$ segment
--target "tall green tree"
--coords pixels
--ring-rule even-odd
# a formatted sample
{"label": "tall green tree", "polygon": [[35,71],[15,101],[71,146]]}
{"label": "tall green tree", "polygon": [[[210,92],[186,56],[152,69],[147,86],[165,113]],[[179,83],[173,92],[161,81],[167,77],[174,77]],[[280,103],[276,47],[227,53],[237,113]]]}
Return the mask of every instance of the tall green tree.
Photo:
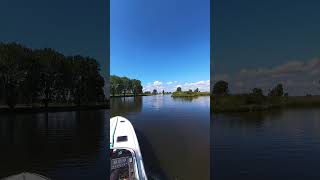
{"label": "tall green tree", "polygon": [[143,86],[142,88],[141,81],[136,79],[132,79],[132,81],[131,79],[132,83],[133,93],[135,97],[137,94],[141,94],[142,92]]}
{"label": "tall green tree", "polygon": [[54,100],[57,95],[59,86],[59,83],[62,83],[62,75],[59,71],[59,67],[61,67],[57,64],[64,59],[63,55],[49,48],[45,48],[45,49],[36,51],[35,54],[36,59],[40,62],[41,69],[40,70],[39,88],[39,92],[38,92],[42,102],[45,106],[46,107],[48,107],[48,104]]}
{"label": "tall green tree", "polygon": [[18,102],[18,96],[20,91],[21,91],[27,77],[28,73],[23,65],[23,61],[28,58],[28,49],[22,46],[15,43],[6,44],[0,43],[0,79],[5,102],[10,108],[14,108],[14,107]]}
{"label": "tall green tree", "polygon": [[213,90],[213,94],[220,96],[221,95],[227,95],[229,93],[228,84],[226,81],[221,81],[223,80],[216,82],[214,85]]}
{"label": "tall green tree", "polygon": [[121,79],[123,86],[123,96],[126,96],[126,94],[129,90],[130,92],[130,82],[129,78],[125,77],[122,77]]}

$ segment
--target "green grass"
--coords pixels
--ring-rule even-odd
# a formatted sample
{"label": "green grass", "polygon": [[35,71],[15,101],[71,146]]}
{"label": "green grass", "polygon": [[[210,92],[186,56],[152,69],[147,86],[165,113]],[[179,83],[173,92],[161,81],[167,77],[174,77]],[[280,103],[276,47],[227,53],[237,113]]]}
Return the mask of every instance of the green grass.
{"label": "green grass", "polygon": [[208,96],[211,94],[208,92],[173,92],[171,96],[174,97],[193,97],[204,96]]}
{"label": "green grass", "polygon": [[268,96],[260,97],[255,97],[248,95],[231,95],[227,96],[218,97],[218,98],[211,96],[211,110],[214,112],[238,112],[261,111],[265,111],[273,109],[278,109],[290,107],[309,107],[320,106],[320,96],[300,96],[278,97],[266,97]]}

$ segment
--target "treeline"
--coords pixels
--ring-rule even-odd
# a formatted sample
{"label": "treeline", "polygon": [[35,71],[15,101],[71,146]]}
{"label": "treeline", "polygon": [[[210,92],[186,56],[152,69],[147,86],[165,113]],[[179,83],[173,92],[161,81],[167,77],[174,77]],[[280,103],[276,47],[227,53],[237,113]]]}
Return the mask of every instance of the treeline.
{"label": "treeline", "polygon": [[[268,96],[269,97],[277,97],[288,96],[288,93],[285,93],[284,90],[283,85],[280,83],[270,90],[269,91],[267,95],[264,95],[263,90],[260,88],[253,88],[250,93],[240,94],[236,95],[239,96],[241,96],[245,98],[245,104],[262,104],[266,102]],[[219,81],[214,84],[212,94],[218,97],[231,95],[230,94],[229,91],[229,86],[227,82],[225,81]]]}
{"label": "treeline", "polygon": [[233,112],[231,111],[240,112],[257,111],[268,110],[276,108],[289,107],[294,107],[292,106],[300,107],[320,105],[320,101],[319,97],[315,98],[310,95],[295,97],[296,96],[289,97],[288,93],[284,91],[283,85],[281,83],[276,85],[276,86],[269,90],[267,94],[264,94],[262,89],[258,88],[253,88],[250,93],[238,94],[230,94],[228,87],[228,83],[224,81],[219,81],[214,84],[212,92],[211,101],[213,104],[212,110],[216,112]]}
{"label": "treeline", "polygon": [[[214,95],[221,96],[225,95],[229,95],[229,86],[227,82],[222,80],[220,81],[219,81],[214,84],[212,94]],[[268,92],[267,96],[288,96],[288,93],[284,93],[283,85],[280,83],[278,84]],[[251,92],[247,94],[261,95],[259,96],[264,96],[263,91],[262,89],[258,88],[253,88]]]}
{"label": "treeline", "polygon": [[182,88],[181,87],[177,87],[176,91],[172,93],[172,97],[193,97],[204,96],[208,96],[211,94],[208,92],[200,92],[198,88],[196,88],[193,92],[192,89],[190,89],[187,91],[182,91]]}
{"label": "treeline", "polygon": [[79,55],[75,56],[66,56],[50,48],[40,49],[31,49],[16,43],[0,43],[0,102],[3,104],[7,104],[10,108],[14,108],[16,104],[28,104],[41,103],[47,107],[49,103],[74,103],[78,105],[96,102],[101,102],[105,100],[105,97],[103,89],[105,83],[103,77],[99,74],[100,68],[98,63],[95,59],[88,57],[84,57]]}
{"label": "treeline", "polygon": [[143,86],[141,85],[141,81],[136,79],[130,79],[127,77],[120,77],[115,75],[111,75],[110,78],[110,88],[112,96],[121,95],[125,96],[129,94],[131,94],[135,96],[142,94]]}

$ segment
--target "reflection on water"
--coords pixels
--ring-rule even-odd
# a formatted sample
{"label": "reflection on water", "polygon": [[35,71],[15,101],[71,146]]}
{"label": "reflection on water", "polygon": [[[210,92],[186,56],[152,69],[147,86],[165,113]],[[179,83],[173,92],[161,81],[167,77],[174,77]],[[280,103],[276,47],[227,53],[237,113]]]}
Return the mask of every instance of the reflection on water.
{"label": "reflection on water", "polygon": [[211,141],[213,178],[218,180],[221,179],[225,180],[242,179],[250,180],[257,179],[289,179],[293,180],[308,179],[319,179],[320,173],[318,170],[320,158],[320,109],[292,109],[266,112],[221,114],[213,114],[211,118]]}
{"label": "reflection on water", "polygon": [[136,97],[118,97],[112,98],[111,97],[110,102],[112,105],[113,109],[117,110],[118,111],[113,111],[113,113],[124,114],[128,112],[140,112],[142,109],[142,97],[140,96]]}
{"label": "reflection on water", "polygon": [[109,161],[107,155],[108,142],[109,112],[104,110],[97,110],[95,111],[69,112],[49,113],[44,113],[9,115],[0,115],[0,178],[24,171],[29,171],[38,173],[54,179],[86,179],[90,178],[97,179],[104,179],[108,178]]}
{"label": "reflection on water", "polygon": [[209,179],[209,119],[210,114],[209,107],[209,97],[201,97],[192,100],[174,99],[169,95],[159,95],[155,96],[134,97],[118,98],[111,99],[111,112],[112,116],[119,115],[126,117],[131,121],[137,133],[147,173],[150,179]]}
{"label": "reflection on water", "polygon": [[196,101],[194,100],[198,99],[197,95],[196,97],[173,97],[171,98],[175,101],[188,102]]}

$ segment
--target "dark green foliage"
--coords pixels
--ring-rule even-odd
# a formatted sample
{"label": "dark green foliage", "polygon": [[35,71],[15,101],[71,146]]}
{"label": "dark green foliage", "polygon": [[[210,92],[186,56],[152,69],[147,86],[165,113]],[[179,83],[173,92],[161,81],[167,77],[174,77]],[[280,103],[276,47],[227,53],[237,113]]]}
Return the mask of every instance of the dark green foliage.
{"label": "dark green foliage", "polygon": [[277,109],[287,107],[311,107],[320,106],[320,96],[312,96],[310,93],[305,96],[289,96],[289,94],[283,92],[283,84],[279,84],[269,92],[268,96],[264,96],[263,91],[258,88],[254,88],[251,93],[247,94],[230,94],[227,96],[211,96],[212,108],[210,109],[214,112],[239,112],[260,111],[264,111],[273,109]]}
{"label": "dark green foliage", "polygon": [[111,75],[110,78],[110,90],[112,95],[114,96],[117,94],[123,94],[124,97],[125,95],[130,93],[136,96],[140,94],[142,94],[142,90],[143,88],[141,84],[141,81],[136,79],[130,79],[127,77],[121,77],[113,75]]}
{"label": "dark green foliage", "polygon": [[50,103],[60,103],[76,102],[79,106],[82,102],[85,103],[100,102],[105,100],[103,89],[104,85],[104,80],[100,73],[99,65],[96,60],[88,57],[76,56],[66,57],[55,50],[46,48],[44,49],[33,50],[15,43],[6,44],[2,43],[0,45],[0,102],[5,103],[12,109],[17,103],[24,104],[32,104],[38,102],[42,102],[46,107]]}
{"label": "dark green foliage", "polygon": [[228,84],[226,81],[219,81],[215,83],[213,88],[213,92],[211,92],[215,95],[219,96],[223,95],[227,95],[229,93]]}
{"label": "dark green foliage", "polygon": [[182,92],[182,91],[181,87],[177,87],[176,93],[177,92]]}
{"label": "dark green foliage", "polygon": [[156,95],[157,94],[157,90],[155,88],[152,93],[152,94]]}
{"label": "dark green foliage", "polygon": [[284,93],[283,86],[282,84],[279,84],[269,92],[268,96],[283,96]]}
{"label": "dark green foliage", "polygon": [[263,104],[265,100],[265,97],[264,97],[262,89],[258,88],[254,88],[250,94],[244,95],[246,98],[246,104]]}

